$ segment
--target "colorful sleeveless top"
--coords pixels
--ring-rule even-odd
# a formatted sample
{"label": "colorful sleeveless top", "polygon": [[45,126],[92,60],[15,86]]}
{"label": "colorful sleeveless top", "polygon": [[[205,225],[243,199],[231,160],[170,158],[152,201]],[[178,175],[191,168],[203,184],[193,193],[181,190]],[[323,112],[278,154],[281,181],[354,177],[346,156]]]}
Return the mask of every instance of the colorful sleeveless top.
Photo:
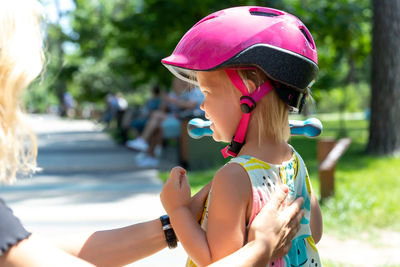
{"label": "colorful sleeveless top", "polygon": [[[251,181],[253,194],[253,202],[249,225],[260,211],[263,206],[269,201],[270,195],[280,183],[288,184],[289,193],[285,202],[290,203],[300,196],[304,198],[304,202],[303,206],[305,214],[301,221],[300,229],[292,241],[292,246],[288,254],[281,258],[270,263],[270,267],[295,267],[300,266],[317,267],[322,266],[316,246],[311,234],[310,224],[311,196],[311,185],[306,167],[300,155],[293,148],[293,153],[292,158],[279,165],[267,163],[256,158],[248,156],[242,156],[231,159],[227,164],[236,163],[241,165],[246,171]],[[207,227],[208,204],[209,196],[208,198],[203,213],[201,224],[202,228],[206,231]],[[197,265],[189,258],[186,264],[187,267],[193,267]]]}

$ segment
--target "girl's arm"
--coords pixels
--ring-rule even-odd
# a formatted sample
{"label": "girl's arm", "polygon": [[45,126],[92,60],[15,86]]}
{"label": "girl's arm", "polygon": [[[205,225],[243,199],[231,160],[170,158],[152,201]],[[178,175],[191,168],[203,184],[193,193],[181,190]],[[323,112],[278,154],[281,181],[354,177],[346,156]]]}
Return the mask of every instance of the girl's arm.
{"label": "girl's arm", "polygon": [[[246,173],[239,165],[231,164],[220,169],[216,174],[213,181],[212,190],[208,215],[208,220],[207,233],[203,230],[195,219],[191,216],[189,211],[185,205],[180,205],[180,203],[187,201],[189,192],[182,192],[182,190],[187,190],[188,185],[182,186],[182,183],[187,183],[185,172],[181,167],[180,169],[174,168],[171,172],[171,177],[164,187],[161,197],[164,207],[169,215],[175,232],[179,240],[191,258],[199,265],[207,265],[230,254],[245,245],[247,209],[251,196],[251,185]],[[184,195],[186,200],[181,200]],[[177,195],[175,189],[179,192]]]}
{"label": "girl's arm", "polygon": [[252,192],[251,183],[247,173],[239,164],[228,164],[219,170],[216,174],[213,183],[208,216],[207,237],[211,255],[211,262],[218,260],[230,254],[244,246],[246,242],[246,232],[247,220],[250,215],[253,197]]}
{"label": "girl's arm", "polygon": [[[291,241],[298,231],[302,217],[304,216],[304,210],[300,210],[304,200],[300,197],[288,206],[282,207],[288,192],[287,186],[281,185],[281,189],[272,194],[270,200],[262,209],[251,224],[249,231],[248,243],[237,251],[210,265],[214,267],[224,266],[243,267],[247,266],[258,267],[265,267],[269,261],[287,254],[291,245]],[[182,203],[186,198],[187,190],[190,188],[185,175],[172,175],[165,185],[161,194],[161,199],[167,212],[179,209],[189,209]],[[180,168],[183,174],[186,172]]]}
{"label": "girl's arm", "polygon": [[282,257],[287,254],[291,246],[291,241],[298,231],[300,227],[300,223],[305,211],[300,209],[304,201],[301,197],[297,199],[287,207],[283,208],[282,206],[287,195],[288,187],[282,187],[282,190],[278,190],[271,195],[271,199],[262,209],[253,221],[249,230],[249,242],[239,250],[211,265],[213,267],[225,266],[240,267],[250,266],[253,267],[266,267],[270,261],[279,257]]}
{"label": "girl's arm", "polygon": [[169,215],[171,224],[179,240],[189,256],[196,260],[200,254],[200,259],[206,258],[210,259],[210,255],[207,241],[205,233],[201,228],[197,220],[192,217],[189,209],[190,187],[186,175],[186,171],[180,167],[176,167],[171,170],[169,178],[165,184],[160,195],[161,201],[168,215]]}
{"label": "girl's arm", "polygon": [[310,222],[310,226],[313,238],[315,243],[317,244],[320,240],[322,236],[323,230],[323,223],[322,216],[319,204],[317,199],[312,189],[311,191],[311,201]]}

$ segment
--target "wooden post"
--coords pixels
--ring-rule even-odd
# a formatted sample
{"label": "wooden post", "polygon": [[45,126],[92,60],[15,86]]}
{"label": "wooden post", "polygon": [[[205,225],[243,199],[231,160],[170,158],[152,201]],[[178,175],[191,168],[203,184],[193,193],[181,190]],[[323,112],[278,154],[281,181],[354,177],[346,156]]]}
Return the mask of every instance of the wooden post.
{"label": "wooden post", "polygon": [[332,196],[334,193],[334,168],[330,170],[319,170],[320,184],[321,201],[328,197]]}
{"label": "wooden post", "polygon": [[336,142],[337,141],[333,138],[319,138],[317,142],[317,157],[319,165],[322,163],[322,162],[333,148],[335,146]]}
{"label": "wooden post", "polygon": [[[321,200],[329,196],[333,195],[334,191],[334,170],[329,170],[321,171],[319,168],[320,188]],[[332,150],[336,143],[335,139],[331,138],[324,138],[322,139],[318,139],[317,146],[317,156],[318,162],[320,167],[322,163],[325,159],[331,150]]]}
{"label": "wooden post", "polygon": [[329,139],[325,140],[323,139],[318,140],[318,147],[319,172],[321,191],[321,200],[322,200],[334,194],[334,173],[336,164],[340,157],[342,156],[349,146],[351,142],[351,138],[342,138],[336,143],[333,139]]}

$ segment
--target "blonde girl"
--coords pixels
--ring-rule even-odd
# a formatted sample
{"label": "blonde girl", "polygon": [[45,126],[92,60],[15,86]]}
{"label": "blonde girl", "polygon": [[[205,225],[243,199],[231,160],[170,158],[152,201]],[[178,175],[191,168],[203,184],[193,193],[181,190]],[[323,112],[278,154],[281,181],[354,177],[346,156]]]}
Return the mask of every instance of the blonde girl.
{"label": "blonde girl", "polygon": [[[210,122],[214,140],[230,143],[221,153],[226,157],[234,157],[228,163],[217,171],[212,181],[212,186],[205,211],[200,225],[188,216],[184,209],[171,208],[169,200],[176,192],[167,185],[162,193],[162,201],[179,239],[189,255],[187,266],[205,266],[239,249],[247,243],[248,227],[279,185],[286,184],[289,188],[287,204],[302,196],[305,201],[304,207],[305,212],[299,232],[292,241],[292,246],[288,253],[271,261],[270,266],[322,266],[315,245],[322,236],[322,219],[318,203],[313,193],[305,165],[299,154],[287,143],[290,135],[288,116],[289,111],[301,111],[309,86],[315,78],[318,71],[316,46],[309,31],[299,19],[283,11],[264,7],[248,6],[231,8],[216,12],[204,18],[192,27],[181,39],[172,55],[161,61],[177,77],[200,86],[205,98],[201,106]],[[176,181],[186,174],[182,168],[176,168],[171,171],[170,179]]]}

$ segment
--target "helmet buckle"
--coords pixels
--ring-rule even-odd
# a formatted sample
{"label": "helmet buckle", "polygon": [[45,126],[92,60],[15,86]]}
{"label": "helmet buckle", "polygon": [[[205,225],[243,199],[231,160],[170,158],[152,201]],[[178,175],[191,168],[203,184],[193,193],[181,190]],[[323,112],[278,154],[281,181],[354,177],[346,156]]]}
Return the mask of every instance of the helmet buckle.
{"label": "helmet buckle", "polygon": [[243,96],[240,98],[241,110],[244,113],[251,113],[252,111],[256,106],[256,102],[252,97],[248,96]]}

